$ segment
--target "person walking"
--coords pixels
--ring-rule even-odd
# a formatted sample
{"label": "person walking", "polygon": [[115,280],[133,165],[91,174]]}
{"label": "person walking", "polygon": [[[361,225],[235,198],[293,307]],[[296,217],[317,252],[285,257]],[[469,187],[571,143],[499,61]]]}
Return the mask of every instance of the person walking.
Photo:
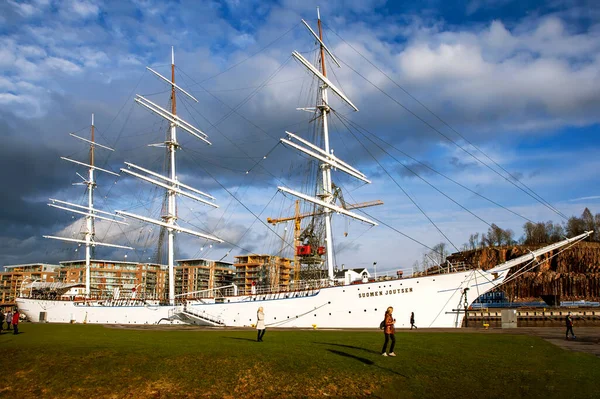
{"label": "person walking", "polygon": [[13,314],[12,316],[13,334],[16,335],[20,332],[18,332],[18,327],[20,314],[18,310],[19,309],[16,309]]}
{"label": "person walking", "polygon": [[5,330],[10,331],[11,327],[12,317],[13,315],[11,311],[9,310],[6,316],[7,329]]}
{"label": "person walking", "polygon": [[[397,355],[394,353],[395,341],[395,327],[394,325],[396,320],[392,316],[393,311],[393,307],[388,307],[386,311],[384,320],[385,324],[384,332],[385,338],[384,344],[382,350],[382,356],[391,356],[393,357]],[[386,353],[387,346],[390,339],[391,341],[390,349],[389,353]]]}
{"label": "person walking", "polygon": [[412,331],[413,327],[416,329],[417,329],[417,326],[415,324],[414,312],[411,312],[410,320],[411,328]]}
{"label": "person walking", "polygon": [[257,322],[256,326],[257,332],[257,342],[263,342],[263,337],[266,331],[264,320],[264,316],[263,307],[259,307],[257,313]]}
{"label": "person walking", "polygon": [[2,334],[2,329],[3,331],[5,317],[4,313],[2,309],[0,309],[0,334]]}
{"label": "person walking", "polygon": [[566,325],[566,339],[568,339],[568,336],[569,332],[570,332],[573,339],[576,339],[576,337],[573,331],[573,321],[572,317],[571,312],[569,312],[565,319]]}

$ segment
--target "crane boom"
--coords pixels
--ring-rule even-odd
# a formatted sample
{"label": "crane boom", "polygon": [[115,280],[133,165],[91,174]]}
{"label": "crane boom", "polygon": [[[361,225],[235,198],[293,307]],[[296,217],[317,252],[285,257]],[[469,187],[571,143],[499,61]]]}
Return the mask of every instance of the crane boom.
{"label": "crane boom", "polygon": [[[318,212],[314,213],[312,212],[310,213],[306,213],[288,217],[280,218],[267,218],[267,222],[271,224],[276,225],[276,224],[293,220],[297,220],[312,216],[317,216],[325,213],[323,212]],[[356,204],[347,204],[344,208],[348,210],[355,209],[364,208],[373,206],[384,205],[383,201],[379,200],[374,200],[376,201],[371,201],[363,202]]]}

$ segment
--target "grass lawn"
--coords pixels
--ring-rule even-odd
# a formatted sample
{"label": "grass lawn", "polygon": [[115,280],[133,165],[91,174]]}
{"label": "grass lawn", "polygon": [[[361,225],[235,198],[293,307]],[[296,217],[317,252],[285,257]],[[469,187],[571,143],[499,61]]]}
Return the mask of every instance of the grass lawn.
{"label": "grass lawn", "polygon": [[0,336],[0,393],[3,397],[22,398],[124,398],[217,397],[221,398],[306,397],[457,398],[600,398],[600,359],[591,355],[566,351],[535,337],[521,335],[470,333],[421,333],[398,332],[397,337],[396,358],[379,355],[384,335],[379,332],[331,331],[267,331],[264,343],[255,342],[255,330],[180,331],[172,330],[130,330],[92,325],[22,324],[19,328],[24,333],[15,336],[6,332]]}

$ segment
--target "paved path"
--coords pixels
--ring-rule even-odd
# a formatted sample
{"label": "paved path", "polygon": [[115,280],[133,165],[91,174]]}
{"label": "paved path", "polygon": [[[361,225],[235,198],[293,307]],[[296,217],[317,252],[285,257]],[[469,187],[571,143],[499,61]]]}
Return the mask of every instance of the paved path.
{"label": "paved path", "polygon": [[492,328],[488,330],[481,328],[440,329],[425,329],[413,330],[413,332],[477,333],[496,334],[520,334],[536,336],[545,340],[566,350],[589,353],[594,355],[600,357],[600,327],[581,327],[575,326],[574,331],[577,337],[576,339],[565,340],[565,327],[522,327],[505,329],[499,328]]}
{"label": "paved path", "polygon": [[600,327],[579,327],[575,326],[574,328],[577,338],[565,340],[565,328],[554,327],[540,328],[531,328],[500,329],[503,333],[510,333],[514,332],[520,334],[525,334],[537,336],[562,348],[568,350],[589,353],[600,357]]}

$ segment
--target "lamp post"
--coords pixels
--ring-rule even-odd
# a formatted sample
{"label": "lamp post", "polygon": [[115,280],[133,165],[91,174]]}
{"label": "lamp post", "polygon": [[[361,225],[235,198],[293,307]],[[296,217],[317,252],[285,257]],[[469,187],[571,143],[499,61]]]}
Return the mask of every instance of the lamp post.
{"label": "lamp post", "polygon": [[377,262],[373,262],[374,272],[374,276],[375,280],[377,279],[376,268]]}

